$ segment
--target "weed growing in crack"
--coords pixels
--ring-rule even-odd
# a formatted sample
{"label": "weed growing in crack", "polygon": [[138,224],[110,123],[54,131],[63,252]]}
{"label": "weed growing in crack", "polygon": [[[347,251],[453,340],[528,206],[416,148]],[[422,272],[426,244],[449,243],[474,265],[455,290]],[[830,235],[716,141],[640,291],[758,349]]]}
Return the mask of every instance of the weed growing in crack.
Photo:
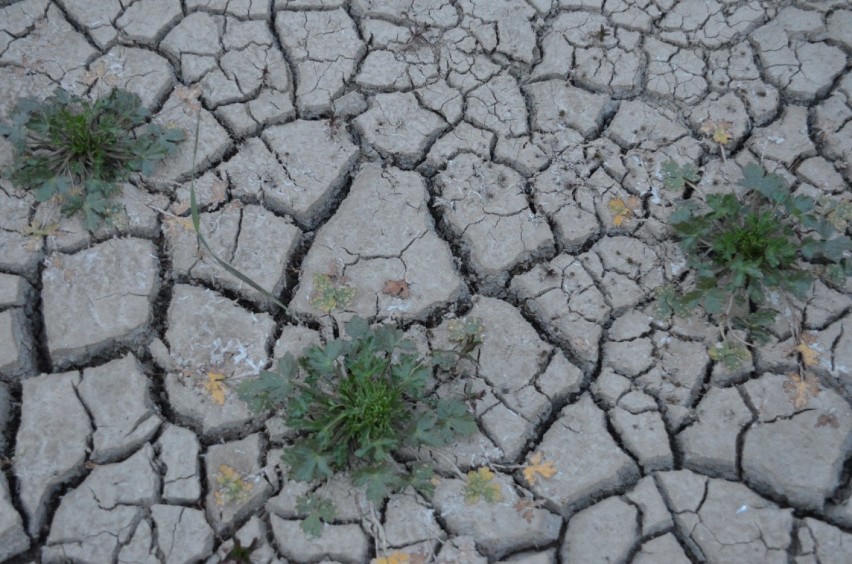
{"label": "weed growing in crack", "polygon": [[0,134],[7,136],[15,149],[16,159],[11,168],[11,178],[14,183],[32,191],[39,202],[58,199],[64,216],[82,213],[86,228],[93,232],[104,220],[109,220],[118,210],[108,201],[120,192],[120,183],[134,173],[150,175],[159,161],[173,153],[177,143],[185,139],[183,131],[145,123],[149,115],[137,95],[116,88],[107,96],[92,102],[58,88],[53,95],[42,101],[26,98],[19,100],[10,116],[11,125],[0,123]]}
{"label": "weed growing in crack", "polygon": [[[351,471],[354,484],[365,487],[368,500],[379,503],[393,492],[410,485],[422,491],[431,491],[433,474],[430,466],[416,462],[404,468],[391,454],[399,448],[440,447],[475,431],[476,423],[462,400],[432,397],[427,390],[433,366],[444,360],[449,351],[442,351],[441,358],[418,355],[413,343],[405,339],[402,331],[388,326],[372,329],[364,319],[355,316],[346,326],[347,340],[338,339],[310,348],[298,361],[289,353],[279,360],[274,372],[264,371],[259,378],[245,382],[238,387],[239,396],[256,412],[272,409],[283,409],[289,426],[298,432],[298,437],[282,457],[290,469],[290,478],[300,481],[313,482],[329,480],[336,472]],[[304,499],[304,512],[310,517],[302,522],[303,529],[310,534],[321,534],[320,521],[333,520],[333,512],[316,496]],[[455,341],[460,346],[457,355],[470,353],[480,343],[481,323],[472,322],[458,328]]]}
{"label": "weed growing in crack", "polygon": [[[803,299],[813,284],[815,274],[821,274],[829,283],[841,284],[852,273],[851,242],[848,236],[836,233],[835,226],[819,209],[814,199],[808,196],[792,194],[783,178],[777,174],[768,174],[754,162],[744,167],[744,178],[738,183],[747,190],[741,199],[733,193],[707,195],[705,206],[688,200],[669,219],[695,277],[694,288],[680,293],[665,288],[658,296],[657,311],[666,314],[690,311],[700,306],[708,314],[719,316],[725,344],[710,352],[729,367],[748,355],[729,339],[735,329],[746,331],[752,341],[760,343],[770,339],[769,327],[774,323],[777,312],[770,305],[770,293],[778,291]],[[697,170],[671,162],[662,167],[673,185],[697,182]],[[843,208],[822,204],[820,208],[836,210]],[[833,221],[838,226],[847,226],[841,221]]]}

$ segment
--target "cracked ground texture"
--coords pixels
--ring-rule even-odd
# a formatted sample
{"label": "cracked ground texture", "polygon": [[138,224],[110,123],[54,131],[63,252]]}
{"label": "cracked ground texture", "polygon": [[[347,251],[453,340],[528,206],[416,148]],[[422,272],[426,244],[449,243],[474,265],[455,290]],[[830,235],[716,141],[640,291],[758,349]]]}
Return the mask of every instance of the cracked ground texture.
{"label": "cracked ground texture", "polygon": [[[598,562],[839,563],[852,559],[852,280],[841,290],[818,283],[772,330],[772,341],[736,370],[715,362],[706,351],[719,341],[718,329],[702,318],[659,320],[652,316],[655,291],[684,274],[685,262],[665,223],[680,196],[662,187],[661,164],[670,159],[702,165],[704,173],[695,197],[728,189],[752,160],[782,173],[799,193],[849,199],[852,176],[852,4],[841,0],[0,0],[0,117],[22,96],[45,97],[57,87],[94,98],[117,86],[137,93],[157,122],[199,133],[197,155],[188,141],[151,176],[124,184],[121,218],[93,234],[2,179],[0,187],[0,562],[221,562],[236,541],[257,546],[252,562],[367,562],[396,550],[432,562],[594,563]],[[257,416],[236,396],[235,387],[282,355],[328,339],[337,324],[357,314],[376,322],[395,321],[424,349],[446,343],[451,318],[477,316],[486,327],[479,365],[442,391],[469,391],[479,430],[471,437],[432,454],[441,479],[430,497],[405,489],[377,508],[342,474],[319,487],[338,507],[336,519],[315,539],[302,532],[296,500],[309,486],[288,479],[279,457],[293,436],[280,416]],[[188,215],[191,181],[198,191],[203,230],[215,251],[283,299],[284,312],[198,251]],[[818,394],[792,403],[784,383],[797,366],[794,335],[802,333],[817,353]],[[504,497],[498,503],[465,503],[459,473],[490,464]],[[355,293],[329,315],[318,307],[317,286],[344,281]],[[518,469],[537,453],[554,464],[555,475],[529,482]],[[702,130],[707,120],[728,120],[731,141],[724,155]],[[629,221],[613,221],[610,200],[637,202]],[[408,294],[382,292],[386,281],[407,280]],[[12,146],[0,137],[0,166],[12,163]],[[242,481],[240,495],[225,496],[226,479]]]}

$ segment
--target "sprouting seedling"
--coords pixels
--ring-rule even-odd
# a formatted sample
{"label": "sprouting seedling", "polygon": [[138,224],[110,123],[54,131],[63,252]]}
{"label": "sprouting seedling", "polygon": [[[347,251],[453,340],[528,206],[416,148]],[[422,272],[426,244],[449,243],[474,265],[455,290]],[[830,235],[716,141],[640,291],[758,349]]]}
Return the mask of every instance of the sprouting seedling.
{"label": "sprouting seedling", "polygon": [[707,119],[702,124],[700,130],[703,133],[711,137],[714,143],[718,144],[726,169],[727,167],[726,153],[725,149],[730,143],[733,137],[729,129],[733,127],[733,123],[726,120],[717,120]]}

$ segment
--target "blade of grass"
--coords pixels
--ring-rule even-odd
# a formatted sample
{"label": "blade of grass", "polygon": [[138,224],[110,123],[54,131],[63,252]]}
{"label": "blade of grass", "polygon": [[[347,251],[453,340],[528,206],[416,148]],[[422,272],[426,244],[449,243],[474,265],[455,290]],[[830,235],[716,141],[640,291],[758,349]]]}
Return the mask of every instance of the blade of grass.
{"label": "blade of grass", "polygon": [[[262,287],[249,277],[222,259],[215,253],[202,234],[200,227],[200,213],[198,208],[195,187],[195,178],[193,178],[190,185],[190,206],[192,222],[197,238],[198,242],[222,268],[240,280],[259,292],[273,303],[287,311],[287,306],[271,293]],[[193,150],[193,170],[196,163],[200,125],[200,112],[196,121],[194,145]]]}

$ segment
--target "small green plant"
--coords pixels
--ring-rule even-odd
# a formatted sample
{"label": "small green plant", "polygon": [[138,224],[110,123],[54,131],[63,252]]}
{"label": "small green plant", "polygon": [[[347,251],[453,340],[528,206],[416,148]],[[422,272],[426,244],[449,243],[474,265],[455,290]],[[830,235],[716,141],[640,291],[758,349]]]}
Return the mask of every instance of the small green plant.
{"label": "small green plant", "polygon": [[[852,273],[852,263],[848,255],[852,242],[846,235],[837,235],[831,223],[815,211],[815,201],[807,196],[793,195],[780,175],[767,173],[757,164],[749,164],[744,169],[744,178],[738,183],[747,190],[742,199],[731,193],[707,195],[705,206],[688,201],[670,216],[670,223],[680,240],[680,244],[695,275],[695,287],[673,300],[670,291],[662,292],[663,303],[658,305],[658,310],[679,312],[701,306],[707,313],[720,316],[727,336],[733,328],[746,330],[753,341],[762,342],[769,337],[768,328],[775,321],[776,311],[769,307],[769,292],[779,291],[803,298],[812,285],[814,268],[808,262],[834,266],[844,277]],[[743,354],[730,347],[716,352],[730,363]]]}
{"label": "small green plant", "polygon": [[668,189],[677,191],[682,190],[687,186],[694,186],[699,180],[698,169],[693,163],[687,163],[683,165],[679,165],[676,161],[670,160],[662,165],[661,170],[662,170],[664,185]]}
{"label": "small green plant", "polygon": [[[405,339],[401,330],[386,326],[372,329],[365,320],[355,316],[346,326],[347,340],[339,339],[309,349],[298,361],[289,353],[279,360],[274,372],[263,372],[259,378],[244,382],[237,391],[253,410],[283,409],[288,425],[299,433],[282,457],[290,469],[290,477],[299,481],[324,481],[340,471],[351,471],[354,483],[365,488],[368,499],[378,503],[395,490],[410,485],[422,490],[430,490],[432,471],[427,465],[411,464],[407,469],[391,456],[400,447],[436,447],[450,444],[456,437],[471,434],[477,427],[465,404],[459,399],[436,398],[428,394],[428,385],[435,361],[431,356],[419,357],[412,342]],[[470,347],[472,336],[464,340]],[[315,520],[308,524],[315,531]]]}
{"label": "small green plant", "polygon": [[82,212],[86,228],[94,230],[118,210],[108,201],[120,191],[118,183],[127,179],[132,173],[151,174],[156,163],[175,151],[176,144],[185,138],[183,130],[166,128],[152,124],[145,124],[148,114],[137,95],[116,88],[107,96],[92,102],[58,88],[53,95],[42,101],[26,98],[19,100],[10,116],[11,125],[0,123],[0,134],[7,136],[15,149],[16,159],[10,171],[13,183],[32,191],[39,202],[56,198],[61,202],[63,214],[67,216]]}
{"label": "small green plant", "polygon": [[503,496],[499,482],[494,481],[494,473],[486,467],[482,467],[477,470],[472,470],[468,472],[464,488],[464,495],[466,503],[471,504],[475,504],[481,499],[489,503],[495,503],[503,500]]}
{"label": "small green plant", "polygon": [[324,498],[313,494],[298,497],[296,509],[299,513],[305,515],[301,525],[302,529],[308,534],[315,537],[320,536],[322,532],[323,523],[330,523],[334,520],[336,512],[335,508],[332,502]]}

